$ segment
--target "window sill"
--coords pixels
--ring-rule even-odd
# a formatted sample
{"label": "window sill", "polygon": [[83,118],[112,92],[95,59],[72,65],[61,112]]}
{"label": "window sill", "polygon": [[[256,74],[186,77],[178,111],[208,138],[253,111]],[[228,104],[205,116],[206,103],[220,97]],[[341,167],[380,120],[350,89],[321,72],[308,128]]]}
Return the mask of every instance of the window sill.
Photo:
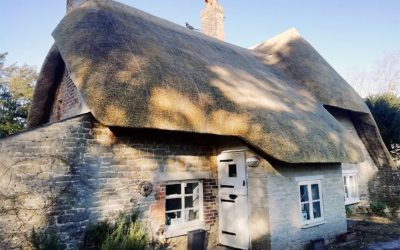
{"label": "window sill", "polygon": [[312,223],[302,225],[302,227],[300,228],[304,229],[320,225],[324,224],[327,222],[324,220],[322,221],[314,222],[310,222]]}
{"label": "window sill", "polygon": [[360,199],[351,199],[353,200],[349,200],[345,201],[345,205],[349,205],[357,203],[361,202],[360,201]]}
{"label": "window sill", "polygon": [[196,222],[196,223],[180,225],[172,226],[167,226],[164,232],[164,237],[166,238],[170,238],[185,235],[190,231],[195,230],[201,229],[205,230],[209,230],[210,228],[210,226],[209,225],[205,225],[204,222]]}

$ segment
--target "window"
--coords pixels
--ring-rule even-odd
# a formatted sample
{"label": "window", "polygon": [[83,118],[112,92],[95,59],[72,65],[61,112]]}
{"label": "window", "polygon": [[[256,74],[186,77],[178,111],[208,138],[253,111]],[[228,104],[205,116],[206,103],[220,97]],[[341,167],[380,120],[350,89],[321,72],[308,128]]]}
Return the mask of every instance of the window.
{"label": "window", "polygon": [[301,217],[301,221],[303,226],[312,224],[324,221],[323,208],[322,196],[321,187],[321,180],[311,180],[299,182],[300,206]]}
{"label": "window", "polygon": [[165,224],[168,226],[172,226],[195,223],[201,221],[203,216],[202,214],[203,212],[203,197],[202,182],[198,181],[187,181],[181,182],[170,183],[166,185],[166,219]]}
{"label": "window", "polygon": [[355,203],[359,202],[359,195],[358,184],[357,171],[353,170],[343,170],[343,182],[344,186],[345,202],[346,205]]}

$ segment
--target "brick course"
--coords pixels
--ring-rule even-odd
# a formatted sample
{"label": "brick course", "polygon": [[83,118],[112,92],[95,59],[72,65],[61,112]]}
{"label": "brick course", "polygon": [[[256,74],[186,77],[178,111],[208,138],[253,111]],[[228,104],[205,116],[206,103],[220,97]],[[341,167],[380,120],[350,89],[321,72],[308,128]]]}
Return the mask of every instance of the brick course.
{"label": "brick course", "polygon": [[84,107],[83,101],[77,88],[71,79],[68,72],[65,70],[62,81],[57,88],[52,106],[51,113],[50,112],[49,122],[55,122],[73,117],[82,113]]}

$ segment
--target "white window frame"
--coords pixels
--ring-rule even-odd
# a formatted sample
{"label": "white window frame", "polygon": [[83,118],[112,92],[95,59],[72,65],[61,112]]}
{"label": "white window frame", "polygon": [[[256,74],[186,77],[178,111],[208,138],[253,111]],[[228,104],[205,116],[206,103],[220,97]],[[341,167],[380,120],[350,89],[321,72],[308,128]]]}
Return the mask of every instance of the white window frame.
{"label": "white window frame", "polygon": [[[325,223],[324,216],[324,208],[323,199],[322,184],[321,180],[317,176],[316,178],[308,177],[307,180],[301,181],[298,182],[299,205],[299,212],[301,224],[303,228],[305,228],[318,225]],[[313,212],[313,202],[315,202],[319,200],[320,206],[321,217],[315,219],[312,210]],[[303,221],[302,209],[302,204],[306,204],[307,202],[309,205],[309,211],[310,219],[305,221]],[[301,202],[301,196],[300,187],[304,185],[307,186],[308,197],[308,201]],[[319,195],[319,199],[313,200],[312,197],[311,184],[317,184],[318,186]],[[302,178],[297,178],[300,179]]]}
{"label": "white window frame", "polygon": [[[348,205],[360,202],[359,193],[358,175],[358,171],[356,170],[343,170],[342,173],[343,182],[344,196],[345,205]],[[354,177],[352,179],[353,183],[349,183],[350,177]],[[351,191],[346,193],[346,189]]]}
{"label": "white window frame", "polygon": [[[172,237],[187,234],[187,231],[194,229],[204,228],[204,217],[203,213],[204,209],[203,210],[204,205],[203,200],[204,200],[203,191],[203,184],[202,180],[187,180],[183,181],[179,181],[167,182],[165,188],[165,203],[169,199],[180,198],[182,199],[181,203],[182,205],[181,209],[167,211],[165,206],[165,211],[164,215],[166,219],[166,214],[172,211],[181,211],[181,223],[172,225],[165,225],[167,234],[166,237]],[[199,187],[199,219],[187,222],[184,221],[185,215],[185,197],[186,197],[191,195],[185,195],[184,190],[186,186],[182,184],[186,184],[189,183],[198,183]],[[176,184],[181,184],[181,194],[177,195],[167,195],[166,190],[168,185],[173,185]]]}

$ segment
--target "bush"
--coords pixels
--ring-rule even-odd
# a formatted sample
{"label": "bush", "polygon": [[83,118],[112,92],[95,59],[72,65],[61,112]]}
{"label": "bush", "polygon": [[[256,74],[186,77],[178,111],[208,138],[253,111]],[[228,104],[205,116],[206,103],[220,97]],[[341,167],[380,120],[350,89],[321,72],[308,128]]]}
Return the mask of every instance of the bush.
{"label": "bush", "polygon": [[63,248],[59,242],[59,239],[57,235],[52,233],[48,233],[42,232],[38,233],[33,229],[29,240],[30,240],[31,245],[33,250],[59,250],[63,249]]}
{"label": "bush", "polygon": [[112,231],[113,229],[113,225],[107,221],[102,221],[95,224],[90,224],[86,230],[83,242],[83,249],[100,250],[102,245],[104,241],[107,237]]}
{"label": "bush", "polygon": [[349,206],[347,206],[345,207],[346,211],[346,216],[348,217],[352,216],[353,212],[351,207]]}
{"label": "bush", "polygon": [[133,249],[138,250],[144,250],[148,246],[149,240],[148,236],[143,226],[138,219],[138,214],[134,212],[134,214],[127,216],[120,215],[116,223],[112,224],[106,221],[100,222],[95,225],[89,226],[85,234],[83,249],[120,250],[129,250]]}
{"label": "bush", "polygon": [[386,205],[381,203],[377,201],[373,201],[375,202],[371,202],[369,206],[373,213],[377,215],[381,215],[381,216],[385,214],[384,211],[386,207]]}

